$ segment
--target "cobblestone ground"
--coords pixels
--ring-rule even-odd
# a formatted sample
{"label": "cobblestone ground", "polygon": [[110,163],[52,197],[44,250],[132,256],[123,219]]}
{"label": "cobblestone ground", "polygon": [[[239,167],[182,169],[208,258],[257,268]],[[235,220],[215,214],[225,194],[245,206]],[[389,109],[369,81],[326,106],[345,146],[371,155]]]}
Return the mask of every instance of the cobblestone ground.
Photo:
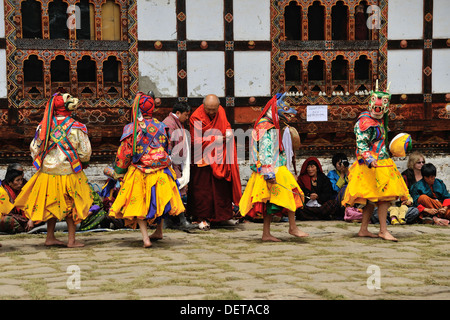
{"label": "cobblestone ground", "polygon": [[[90,232],[76,235],[79,240],[85,243],[85,248],[69,249],[43,246],[45,235],[28,235],[0,236],[0,242],[4,245],[0,249],[0,299],[85,299],[89,300],[114,299],[182,299],[198,300],[215,299],[239,300],[270,299],[326,299],[368,299],[420,299],[445,300],[450,299],[450,228],[423,225],[391,226],[389,231],[400,240],[396,243],[355,237],[360,225],[335,221],[298,223],[301,229],[311,234],[308,238],[298,239],[287,234],[287,223],[273,223],[272,234],[284,240],[279,243],[264,243],[260,240],[262,223],[243,223],[234,227],[214,229],[207,232],[196,230],[190,233],[177,230],[165,230],[164,239],[154,243],[151,249],[143,249],[139,231]],[[60,240],[67,240],[67,234],[58,233]],[[378,227],[371,225],[370,230],[376,232]]]}

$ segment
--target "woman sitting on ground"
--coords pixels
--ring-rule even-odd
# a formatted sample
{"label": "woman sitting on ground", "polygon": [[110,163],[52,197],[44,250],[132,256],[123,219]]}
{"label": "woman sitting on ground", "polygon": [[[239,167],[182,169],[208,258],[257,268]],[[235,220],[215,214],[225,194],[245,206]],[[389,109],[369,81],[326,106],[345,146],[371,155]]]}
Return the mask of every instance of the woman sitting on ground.
{"label": "woman sitting on ground", "polygon": [[296,210],[296,218],[299,220],[323,220],[342,219],[338,217],[340,205],[333,195],[333,191],[331,183],[328,177],[323,172],[322,167],[318,159],[314,157],[310,157],[303,163],[300,174],[297,181],[305,195],[305,199],[306,205],[302,208]]}
{"label": "woman sitting on ground", "polygon": [[419,152],[415,151],[415,152],[411,153],[409,157],[406,170],[402,172],[402,175],[406,183],[409,190],[411,191],[411,186],[422,179],[421,167],[425,164],[425,158],[423,154]]}
{"label": "woman sitting on ground", "polygon": [[25,184],[23,167],[17,163],[13,163],[8,166],[4,180],[0,182],[0,231],[7,233],[17,233],[31,230],[34,226],[34,222],[26,218],[23,211],[14,207],[14,203],[16,198],[22,189],[23,185]]}

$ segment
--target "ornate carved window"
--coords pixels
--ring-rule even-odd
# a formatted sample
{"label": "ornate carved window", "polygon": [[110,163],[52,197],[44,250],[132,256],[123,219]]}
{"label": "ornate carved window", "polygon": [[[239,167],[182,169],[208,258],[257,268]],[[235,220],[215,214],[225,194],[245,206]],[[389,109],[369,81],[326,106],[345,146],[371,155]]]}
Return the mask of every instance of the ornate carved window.
{"label": "ornate carved window", "polygon": [[121,65],[120,61],[118,61],[116,57],[110,56],[107,60],[103,62],[103,85],[105,94],[109,97],[115,97],[120,96],[122,90],[121,81],[121,75],[120,71],[121,69]]}
{"label": "ornate carved window", "polygon": [[301,84],[301,78],[302,64],[300,60],[299,60],[297,56],[291,56],[289,60],[287,61],[286,62],[286,85],[289,86],[293,86]]}
{"label": "ornate carved window", "polygon": [[67,26],[67,13],[68,7],[67,3],[61,0],[56,0],[49,3],[48,6],[49,25],[50,33],[50,39],[69,39],[69,30]]}
{"label": "ornate carved window", "polygon": [[28,59],[24,61],[23,65],[24,75],[23,80],[24,78],[24,84],[27,93],[30,97],[35,98],[41,98],[44,92],[43,79],[43,62],[35,55],[31,55]]}
{"label": "ornate carved window", "polygon": [[371,62],[367,57],[366,55],[361,55],[355,62],[355,84],[362,84],[367,81],[371,79],[371,71],[372,67],[371,66]]}
{"label": "ornate carved window", "polygon": [[308,39],[304,40],[325,40],[325,30],[324,26],[325,18],[324,20],[325,14],[325,9],[323,5],[322,5],[320,1],[315,1],[312,6],[308,7],[308,13],[307,17],[308,21]]}
{"label": "ornate carved window", "polygon": [[348,33],[348,8],[343,1],[338,1],[335,6],[333,6],[331,11],[332,25],[332,40],[349,40]]}
{"label": "ornate carved window", "polygon": [[130,121],[129,107],[139,87],[137,22],[138,0],[4,0],[4,11],[5,23],[7,98],[2,101],[8,108],[8,123],[21,138],[17,142],[20,150],[28,150],[29,138],[34,135],[34,130],[42,118],[42,112],[49,98],[56,92],[67,92],[80,99],[80,107],[76,114],[77,119],[86,124],[97,156],[101,154],[99,146],[108,145],[112,139],[120,137],[123,126]]}
{"label": "ornate carved window", "polygon": [[332,61],[331,65],[332,77],[332,85],[333,95],[342,95],[347,92],[349,88],[348,84],[349,80],[348,74],[349,64],[347,60],[345,59],[343,55],[338,55],[336,59]]}
{"label": "ornate carved window", "polygon": [[355,8],[355,13],[354,17],[355,21],[355,40],[367,40],[371,39],[371,34],[367,26],[367,23],[369,16],[367,13],[367,10],[368,6],[366,1],[361,1]]}
{"label": "ornate carved window", "polygon": [[[379,78],[380,88],[386,88],[387,81],[387,0],[279,0],[272,2],[271,30],[272,52],[272,93],[281,92],[288,92],[288,102],[297,108],[298,113],[296,126],[301,136],[302,144],[313,150],[319,146],[334,148],[350,144],[354,146],[353,124],[362,108],[366,108],[369,98],[369,91],[374,88],[375,80]],[[307,121],[307,105],[328,105],[328,125],[320,126],[316,123]],[[380,22],[370,29],[366,25],[370,21]]]}
{"label": "ornate carved window", "polygon": [[285,30],[286,40],[301,40],[302,30],[302,19],[301,8],[296,1],[291,1],[285,9],[284,17],[285,21]]}
{"label": "ornate carved window", "polygon": [[51,61],[50,73],[51,77],[52,92],[58,92],[56,91],[65,92],[70,92],[70,61],[66,60],[63,55],[58,55],[55,59]]}
{"label": "ornate carved window", "polygon": [[78,5],[80,19],[75,22],[79,24],[76,29],[76,38],[82,40],[95,40],[95,22],[94,18],[95,12],[94,5],[87,0],[82,0],[76,3],[77,7]]}
{"label": "ornate carved window", "polygon": [[96,64],[94,60],[92,60],[90,56],[83,56],[82,59],[77,62],[77,67],[78,89],[78,94],[84,97],[95,97],[97,92],[96,83],[96,77],[97,69]]}
{"label": "ornate carved window", "polygon": [[[136,23],[136,17],[130,18],[128,12],[129,8],[135,8],[137,3],[123,0],[24,0],[20,2],[19,10],[6,13],[18,15],[12,20],[18,21],[16,28],[16,42],[13,47],[15,51],[9,53],[16,56],[18,64],[17,74],[11,78],[14,85],[18,87],[12,100],[25,99],[47,99],[57,90],[69,92],[74,95],[87,98],[123,98],[127,99],[131,96],[129,84],[130,80],[136,81],[137,75],[130,78],[129,68],[131,59],[137,59],[137,51],[130,55],[131,46],[136,47],[136,41],[130,44],[129,23]],[[29,74],[25,69],[37,68],[35,56],[40,63],[41,80],[27,81]],[[134,84],[135,91],[138,85]]]}
{"label": "ornate carved window", "polygon": [[38,38],[42,38],[42,30],[41,7],[41,3],[37,1],[33,0],[26,0],[21,3],[20,17],[22,22],[22,38],[32,38],[30,39]]}
{"label": "ornate carved window", "polygon": [[102,40],[121,40],[120,6],[112,0],[108,0],[101,6],[102,28]]}
{"label": "ornate carved window", "polygon": [[[340,103],[351,99],[356,93],[359,102],[365,103],[367,98],[366,89],[371,90],[374,79],[380,77],[379,66],[379,53],[382,44],[379,40],[379,29],[375,28],[369,30],[366,23],[371,15],[366,13],[369,6],[375,6],[379,9],[380,0],[362,1],[323,0],[307,1],[286,1],[278,1],[278,7],[282,15],[275,15],[272,24],[273,28],[279,20],[281,28],[280,41],[273,39],[274,46],[281,51],[273,50],[276,60],[279,53],[279,62],[282,68],[280,74],[280,86],[274,91],[298,91],[296,102],[302,104],[332,104],[335,100]],[[385,61],[381,67],[386,68]],[[385,1],[381,1],[385,7]],[[361,91],[365,94],[360,95]]]}

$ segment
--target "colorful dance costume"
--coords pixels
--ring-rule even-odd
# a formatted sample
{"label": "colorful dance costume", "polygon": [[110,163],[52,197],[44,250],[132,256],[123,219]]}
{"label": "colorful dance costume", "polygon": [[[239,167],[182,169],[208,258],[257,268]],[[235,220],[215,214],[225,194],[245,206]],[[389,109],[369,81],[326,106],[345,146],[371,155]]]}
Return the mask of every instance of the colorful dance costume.
{"label": "colorful dance costume", "polygon": [[23,210],[28,218],[34,221],[46,221],[52,218],[62,220],[70,214],[75,223],[79,223],[89,215],[89,209],[93,201],[91,190],[83,170],[89,163],[91,152],[91,147],[87,132],[86,126],[70,117],[71,113],[76,107],[79,101],[68,94],[55,93],[47,104],[43,120],[37,128],[35,136],[30,146],[31,155],[34,161],[33,165],[38,170],[26,184],[15,201],[15,206]]}
{"label": "colorful dance costume", "polygon": [[[371,93],[371,99],[369,107],[369,112],[362,112],[357,121],[354,127],[357,147],[356,152],[357,159],[349,169],[349,182],[342,203],[345,206],[352,206],[356,204],[365,204],[369,201],[373,202],[397,200],[399,198],[402,200],[407,200],[409,195],[408,189],[395,163],[390,157],[386,146],[387,132],[387,125],[389,109],[390,95],[388,92],[378,92],[378,84],[376,91]],[[376,168],[371,165],[375,160],[377,164]]]}
{"label": "colorful dance costume", "polygon": [[[285,95],[276,94],[267,104],[256,122],[252,133],[251,148],[253,160],[255,161],[251,166],[252,174],[248,182],[239,204],[241,216],[249,215],[254,218],[262,218],[267,214],[274,214],[279,215],[294,212],[299,208],[303,206],[304,200],[304,196],[302,191],[295,178],[286,166],[287,161],[286,156],[281,140],[279,121],[279,116],[284,117],[281,113],[296,113],[296,111],[288,106],[284,101]],[[266,181],[276,177],[276,184],[271,184]]]}
{"label": "colorful dance costume", "polygon": [[136,227],[137,219],[144,219],[151,223],[167,214],[172,215],[177,215],[185,211],[177,184],[176,174],[172,168],[169,156],[168,130],[166,125],[151,117],[154,109],[154,98],[139,92],[136,96],[133,104],[132,115],[133,122],[124,127],[121,143],[117,152],[114,167],[114,174],[116,178],[124,177],[120,189],[116,198],[110,209],[110,216],[119,219],[125,219],[126,226]]}
{"label": "colorful dance costume", "polygon": [[4,215],[8,215],[14,208],[14,201],[12,200],[12,196],[16,197],[15,196],[13,191],[5,182],[3,185],[1,180],[0,183],[0,218]]}

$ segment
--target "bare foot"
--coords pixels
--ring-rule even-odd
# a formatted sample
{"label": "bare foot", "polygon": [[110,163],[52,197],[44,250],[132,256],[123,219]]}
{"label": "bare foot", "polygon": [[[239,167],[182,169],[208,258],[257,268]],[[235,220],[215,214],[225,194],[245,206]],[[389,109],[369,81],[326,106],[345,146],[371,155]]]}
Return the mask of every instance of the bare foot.
{"label": "bare foot", "polygon": [[277,242],[281,242],[281,240],[269,234],[270,235],[263,235],[262,237],[262,241],[268,241]]}
{"label": "bare foot", "polygon": [[70,248],[77,248],[86,246],[84,244],[84,243],[79,242],[75,240],[75,241],[68,242],[67,247]]}
{"label": "bare foot", "polygon": [[163,238],[163,234],[160,232],[156,231],[150,236],[150,240],[153,241],[162,240]]}
{"label": "bare foot", "polygon": [[385,232],[381,232],[381,230],[378,234],[379,237],[385,240],[394,241],[392,242],[397,242],[398,240],[387,231]]}
{"label": "bare foot", "polygon": [[361,237],[365,237],[376,238],[379,236],[377,235],[372,233],[366,230],[364,231],[359,230],[361,231],[358,232],[358,236]]}
{"label": "bare foot", "polygon": [[433,217],[433,219],[436,225],[443,226],[449,226],[449,222],[450,222],[449,220],[436,217]]}
{"label": "bare foot", "polygon": [[289,229],[289,234],[290,234],[296,237],[308,237],[309,235],[308,233],[304,232],[297,228],[296,229],[290,230]]}
{"label": "bare foot", "polygon": [[44,244],[47,246],[64,246],[67,244],[55,238],[53,239],[47,239]]}
{"label": "bare foot", "polygon": [[152,242],[151,244],[150,238],[146,238],[144,239],[143,240],[143,244],[144,242],[143,246],[144,248],[148,248],[152,247]]}
{"label": "bare foot", "polygon": [[207,231],[211,230],[210,229],[210,225],[208,221],[201,221],[198,225],[200,230]]}

